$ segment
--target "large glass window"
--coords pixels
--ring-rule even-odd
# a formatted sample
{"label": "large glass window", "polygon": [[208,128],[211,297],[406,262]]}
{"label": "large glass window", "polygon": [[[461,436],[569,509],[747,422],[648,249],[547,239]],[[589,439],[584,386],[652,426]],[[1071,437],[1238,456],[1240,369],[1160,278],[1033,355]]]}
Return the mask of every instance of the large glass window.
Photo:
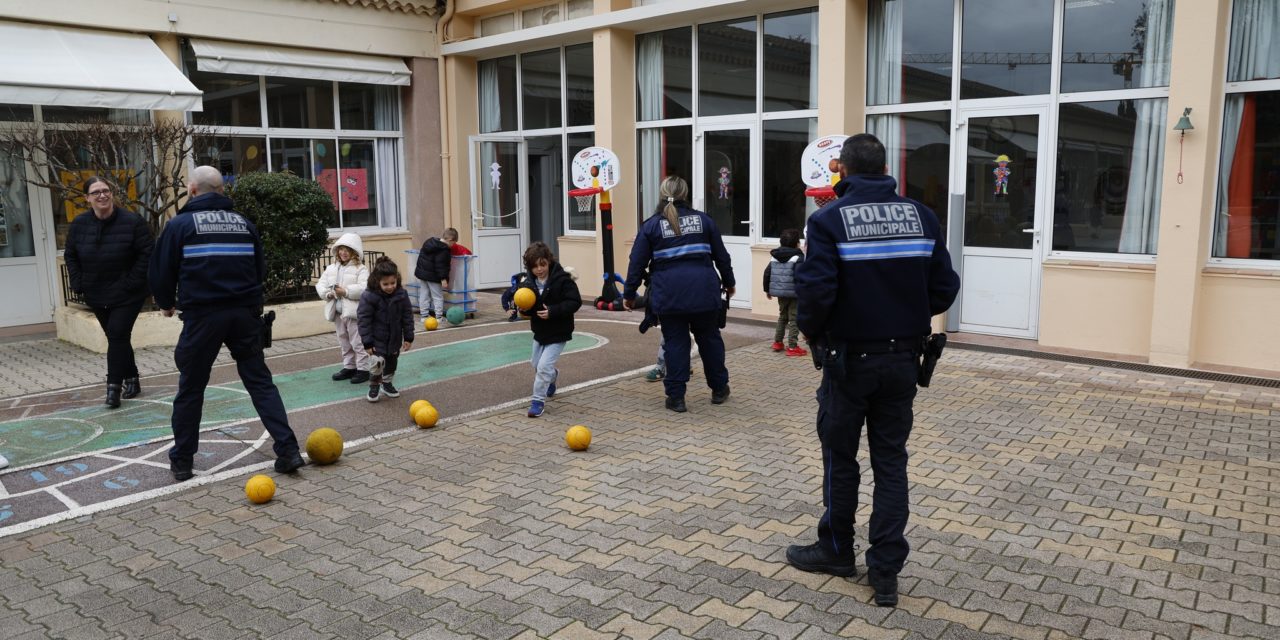
{"label": "large glass window", "polygon": [[268,78],[266,84],[268,119],[268,126],[280,128],[296,128],[331,129],[335,127],[333,96],[333,82],[324,81],[288,78]]}
{"label": "large glass window", "polygon": [[1156,250],[1160,205],[1162,162],[1165,152],[1167,100],[1149,99],[1065,104],[1060,109],[1057,146],[1058,160],[1053,199],[1052,248],[1059,251],[1153,254]]}
{"label": "large glass window", "polygon": [[20,151],[4,146],[0,146],[0,258],[30,257],[35,255],[35,245],[32,228],[31,213],[25,176],[26,167]]}
{"label": "large glass window", "polygon": [[1043,94],[1050,93],[1051,45],[1053,38],[1053,0],[1021,0],[1014,5],[1005,0],[963,0],[961,99]]}
{"label": "large glass window", "polygon": [[519,125],[517,115],[516,56],[510,56],[502,58],[480,61],[478,65],[478,76],[479,132],[484,133],[516,130]]}
{"label": "large glass window", "polygon": [[698,25],[699,54],[698,59],[698,112],[700,116],[752,113],[756,111],[756,19],[729,21]]}
{"label": "large glass window", "polygon": [[[594,209],[588,212],[579,212],[574,199],[567,195],[568,184],[562,192],[566,207],[569,212],[569,229],[574,231],[593,232],[596,228],[596,217]],[[594,145],[594,132],[581,132],[567,134],[567,143],[568,153],[566,157],[571,159],[579,152]]]}
{"label": "large glass window", "polygon": [[1232,6],[1232,24],[1228,72],[1229,88],[1224,111],[1213,257],[1280,261],[1280,42],[1275,37],[1280,31],[1280,3],[1264,0],[1235,0]]}
{"label": "large glass window", "polygon": [[1061,92],[1069,92],[1141,88],[1168,85],[1169,77],[1173,5],[1173,0],[1112,0],[1108,2],[1067,2],[1065,9],[1065,22],[1062,53]]}
{"label": "large glass window", "polygon": [[889,174],[897,180],[899,194],[921,202],[935,212],[945,231],[947,225],[949,180],[950,114],[947,110],[898,114],[871,115],[867,120],[867,130],[881,140],[885,147]]}
{"label": "large glass window", "polygon": [[346,130],[396,131],[400,129],[398,100],[399,94],[396,86],[349,83],[339,83],[339,127]]}
{"label": "large glass window", "polygon": [[559,49],[520,54],[521,82],[521,91],[524,118],[522,129],[541,129],[561,126],[561,53]]}
{"label": "large glass window", "polygon": [[565,47],[565,60],[566,100],[567,126],[589,126],[594,124],[594,87],[593,46],[590,42],[584,44]]}
{"label": "large glass window", "polygon": [[659,185],[666,176],[673,175],[683,178],[692,186],[693,152],[692,126],[680,126],[645,128],[638,131],[639,180],[638,189],[640,202],[639,219],[644,220],[657,210],[659,203]]}
{"label": "large glass window", "polygon": [[791,228],[803,230],[807,215],[813,211],[812,200],[804,195],[806,187],[800,172],[802,153],[810,141],[816,138],[817,118],[802,118],[801,119],[765,120],[763,125],[762,235],[766,237],[778,237],[783,230]]}
{"label": "large glass window", "polygon": [[818,67],[817,18],[817,9],[808,9],[794,12],[766,15],[764,21],[764,112],[817,108],[817,74]]}
{"label": "large glass window", "polygon": [[1214,251],[1214,257],[1280,260],[1280,90],[1229,94],[1224,115],[1224,131],[1218,191],[1218,213]]}
{"label": "large glass window", "polygon": [[193,141],[193,151],[196,165],[209,165],[218,168],[223,175],[225,183],[233,184],[236,177],[245,173],[267,170],[266,139],[262,137],[244,136],[211,136],[198,138]]}
{"label": "large glass window", "polygon": [[659,32],[638,35],[636,41],[637,114],[640,121],[686,118],[692,116],[692,30],[686,27]]}
{"label": "large glass window", "polygon": [[6,121],[13,122],[30,122],[34,120],[34,109],[29,105],[4,104],[0,102],[0,122]]}
{"label": "large glass window", "polygon": [[949,100],[951,95],[953,24],[954,0],[871,0],[868,4],[868,37],[867,100],[868,105],[879,105],[929,101]]}
{"label": "large glass window", "polygon": [[244,76],[203,72],[196,70],[195,62],[192,58],[187,64],[191,81],[204,92],[203,99],[203,111],[191,112],[192,124],[215,126],[240,126],[253,127],[262,126],[259,77],[253,76]]}

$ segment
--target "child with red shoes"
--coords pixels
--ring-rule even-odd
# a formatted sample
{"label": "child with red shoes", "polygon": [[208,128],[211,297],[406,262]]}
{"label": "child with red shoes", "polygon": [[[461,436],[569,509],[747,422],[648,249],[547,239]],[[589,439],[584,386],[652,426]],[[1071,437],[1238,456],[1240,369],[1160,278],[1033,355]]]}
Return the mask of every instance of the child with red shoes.
{"label": "child with red shoes", "polygon": [[799,248],[800,232],[796,229],[787,229],[781,232],[779,240],[780,246],[771,251],[772,260],[766,267],[763,277],[763,284],[766,297],[770,299],[777,298],[779,313],[772,350],[779,353],[784,350],[784,331],[787,341],[785,352],[788,357],[808,356],[808,351],[798,345],[798,327],[796,322],[797,302],[794,275],[795,268],[803,259],[803,253]]}

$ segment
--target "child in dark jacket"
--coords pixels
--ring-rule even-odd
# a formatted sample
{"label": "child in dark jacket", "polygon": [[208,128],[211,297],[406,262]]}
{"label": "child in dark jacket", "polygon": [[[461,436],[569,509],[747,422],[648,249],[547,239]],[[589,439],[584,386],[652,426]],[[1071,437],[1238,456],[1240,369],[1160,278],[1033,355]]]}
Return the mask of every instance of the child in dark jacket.
{"label": "child in dark jacket", "polygon": [[803,253],[799,248],[800,231],[796,229],[787,229],[781,232],[779,240],[780,246],[771,251],[772,260],[766,267],[763,277],[763,284],[766,297],[770,299],[777,298],[779,314],[775,330],[775,339],[772,345],[772,351],[779,352],[784,350],[784,329],[786,333],[786,355],[794,357],[808,355],[808,351],[798,345],[798,327],[796,322],[797,300],[794,278],[795,267],[803,260]]}
{"label": "child in dark jacket", "polygon": [[453,228],[447,228],[440,238],[433,237],[426,240],[419,251],[414,274],[419,282],[418,307],[421,318],[434,317],[444,320],[444,290],[448,288],[451,268],[452,249],[458,238],[458,231]]}
{"label": "child in dark jacket", "polygon": [[366,290],[361,296],[357,312],[360,338],[368,354],[382,360],[382,366],[370,365],[370,387],[366,399],[371,402],[378,402],[382,396],[395,398],[401,395],[392,382],[395,373],[400,352],[409,350],[413,341],[415,327],[412,314],[412,305],[407,293],[403,287],[397,265],[388,257],[379,257],[371,272]]}
{"label": "child in dark jacket", "polygon": [[574,330],[574,315],[581,305],[580,293],[571,275],[563,269],[546,243],[538,241],[531,244],[524,254],[524,262],[529,271],[523,287],[533,290],[536,295],[535,304],[524,314],[530,318],[533,339],[531,363],[536,371],[531,402],[527,415],[532,418],[543,415],[546,400],[555,394],[558,375],[557,362]]}

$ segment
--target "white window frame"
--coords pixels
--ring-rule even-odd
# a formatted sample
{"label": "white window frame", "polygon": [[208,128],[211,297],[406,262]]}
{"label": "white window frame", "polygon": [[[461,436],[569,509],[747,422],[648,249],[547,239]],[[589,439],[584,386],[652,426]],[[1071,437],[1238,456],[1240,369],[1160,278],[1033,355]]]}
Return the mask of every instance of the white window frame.
{"label": "white window frame", "polygon": [[[567,43],[556,46],[477,60],[476,64],[507,57],[514,57],[516,74],[515,91],[516,129],[479,134],[482,139],[488,136],[498,136],[512,138],[524,142],[529,138],[559,136],[561,141],[562,161],[562,175],[567,185],[571,180],[570,166],[572,157],[568,148],[568,135],[591,132],[594,141],[595,125],[585,125],[567,126],[568,107],[567,66],[566,52],[568,48],[592,43],[588,41]],[[560,104],[561,126],[535,129],[525,129],[523,114],[523,75],[521,57],[527,53],[541,53],[552,49],[558,51],[560,67]],[[562,201],[562,237],[578,237],[593,238],[598,235],[598,229],[584,230],[570,229],[571,217],[567,195]],[[525,155],[521,160],[527,165],[527,145],[524,145]],[[477,108],[477,122],[481,110]],[[561,1],[563,11],[565,3]],[[477,88],[477,106],[479,99]]]}
{"label": "white window frame", "polygon": [[[405,215],[407,192],[405,169],[404,116],[398,86],[396,104],[398,129],[391,131],[361,130],[347,130],[342,128],[339,90],[342,82],[332,81],[332,102],[335,126],[331,128],[273,128],[270,124],[266,91],[267,76],[257,76],[261,126],[237,126],[205,125],[218,137],[258,137],[266,141],[265,157],[266,171],[271,172],[275,170],[272,164],[273,139],[316,139],[332,141],[335,151],[339,148],[340,140],[370,141],[380,139],[393,139],[399,142],[396,146],[397,168],[393,175],[378,168],[377,178],[391,177],[397,181],[398,201],[393,211],[388,211],[380,201],[377,214],[379,224],[373,225],[327,227],[331,236],[345,232],[354,232],[364,235],[401,232],[408,230]],[[339,198],[338,211],[340,223],[345,221]],[[194,119],[188,111],[185,116],[189,125]],[[193,157],[191,167],[195,166]]]}
{"label": "white window frame", "polygon": [[[1206,266],[1254,271],[1273,271],[1280,270],[1280,260],[1214,257],[1212,249],[1217,228],[1219,212],[1222,208],[1221,195],[1217,188],[1219,173],[1222,169],[1222,140],[1220,139],[1212,173],[1215,197],[1206,239],[1210,248]],[[1223,114],[1228,95],[1269,92],[1280,92],[1280,78],[1275,79],[1257,80],[1226,83],[1221,100],[1218,113]],[[1219,135],[1221,130],[1225,123],[1219,123]],[[1226,61],[1224,61],[1224,78]]]}
{"label": "white window frame", "polygon": [[[476,17],[476,23],[479,37],[498,35],[535,27],[562,23],[581,18],[569,18],[569,0],[558,0],[554,2],[549,2],[520,8],[504,10]],[[545,8],[553,6],[558,7],[559,11],[559,19],[555,22],[536,25],[524,25],[524,12]],[[483,29],[483,23],[494,18],[502,17],[508,15],[513,15],[513,28],[511,32],[506,31],[491,33],[485,33]]]}

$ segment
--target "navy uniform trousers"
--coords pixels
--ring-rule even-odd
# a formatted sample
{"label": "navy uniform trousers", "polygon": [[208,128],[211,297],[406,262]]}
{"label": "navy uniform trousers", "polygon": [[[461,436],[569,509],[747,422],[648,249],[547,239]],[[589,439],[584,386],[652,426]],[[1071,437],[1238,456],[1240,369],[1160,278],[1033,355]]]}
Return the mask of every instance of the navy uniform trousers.
{"label": "navy uniform trousers", "polygon": [[715,310],[698,314],[662,314],[659,319],[664,342],[663,347],[668,374],[663,379],[665,392],[668,397],[684,398],[691,371],[691,333],[698,346],[708,386],[714,391],[728,385],[729,377],[725,362],[725,349],[718,325],[719,313]]}
{"label": "navy uniform trousers", "polygon": [[265,362],[262,346],[262,320],[254,307],[219,307],[182,313],[183,329],[173,357],[180,373],[178,390],[173,403],[172,426],[175,443],[169,453],[171,461],[189,463],[197,451],[204,393],[209,381],[211,368],[223,343],[227,346],[236,364],[239,375],[262,422],[274,441],[273,448],[277,457],[291,456],[299,452],[298,442],[288,423],[282,399]]}
{"label": "navy uniform trousers", "polygon": [[873,506],[869,526],[869,548],[866,554],[866,566],[897,575],[900,571],[910,550],[904,535],[909,513],[906,445],[912,426],[917,377],[917,357],[908,350],[894,353],[864,354],[854,352],[846,355],[846,370],[843,380],[834,380],[829,367],[825,368],[818,394],[817,432],[822,446],[824,472],[823,499],[826,510],[818,523],[819,542],[842,557],[855,552],[854,525],[859,496],[860,468],[857,459],[860,435],[865,420],[874,479]]}

